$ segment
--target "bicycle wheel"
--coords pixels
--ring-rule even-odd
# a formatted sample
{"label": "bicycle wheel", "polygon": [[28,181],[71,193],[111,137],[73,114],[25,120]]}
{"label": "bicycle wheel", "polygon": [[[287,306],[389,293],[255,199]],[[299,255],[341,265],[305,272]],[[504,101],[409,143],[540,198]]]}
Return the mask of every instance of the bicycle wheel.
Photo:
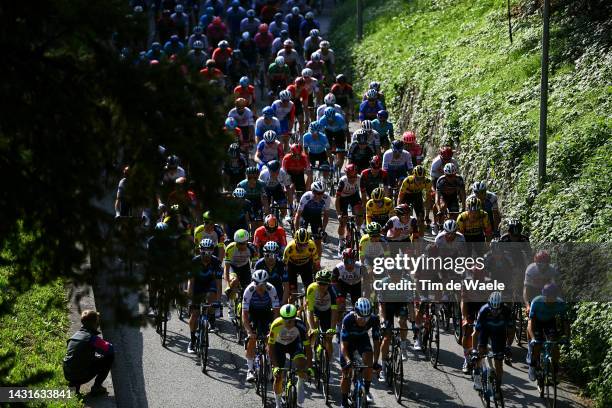
{"label": "bicycle wheel", "polygon": [[166,302],[164,297],[163,302],[161,307],[160,305],[160,309],[162,309],[161,316],[161,333],[160,331],[161,343],[162,347],[166,347],[167,335],[167,329],[169,310],[169,306],[167,302]]}
{"label": "bicycle wheel", "polygon": [[522,345],[523,333],[525,329],[525,321],[522,306],[520,303],[515,303],[515,309],[516,323],[515,336],[516,340],[519,347]]}
{"label": "bicycle wheel", "polygon": [[453,303],[453,322],[454,334],[457,344],[461,344],[463,335],[462,330],[462,319],[460,307],[459,303]]}
{"label": "bicycle wheel", "polygon": [[202,337],[200,338],[201,348],[200,357],[201,369],[202,373],[205,373],[207,369],[208,352],[209,346],[209,325],[208,320],[204,320],[203,327],[201,333]]}
{"label": "bicycle wheel", "polygon": [[429,336],[429,342],[428,347],[429,359],[433,367],[436,368],[438,363],[439,358],[440,340],[440,326],[438,317],[435,313],[431,319],[430,325]]}
{"label": "bicycle wheel", "polygon": [[297,408],[297,393],[296,386],[292,383],[288,383],[286,390],[286,408]]}
{"label": "bicycle wheel", "polygon": [[321,365],[322,372],[321,374],[322,388],[325,404],[328,404],[329,400],[329,396],[330,370],[330,365],[328,353],[325,347],[322,352]]}
{"label": "bicycle wheel", "polygon": [[387,386],[391,388],[393,385],[393,369],[394,353],[392,353],[391,360],[387,362],[384,363],[384,367]]}
{"label": "bicycle wheel", "polygon": [[403,387],[403,364],[402,360],[401,351],[398,343],[397,350],[394,354],[393,369],[393,388],[395,397],[397,402],[401,403]]}
{"label": "bicycle wheel", "polygon": [[314,378],[316,389],[319,390],[321,389],[322,374],[321,370],[322,364],[322,350],[318,349],[319,345],[316,341],[314,347],[316,355],[315,354],[314,363],[314,370],[315,378]]}
{"label": "bicycle wheel", "polygon": [[544,377],[544,397],[546,401],[546,406],[549,408],[556,408],[557,394],[556,373],[552,365],[549,365],[548,375]]}
{"label": "bicycle wheel", "polygon": [[500,385],[497,380],[494,374],[492,377],[493,385],[492,389],[495,390],[494,393],[493,397],[494,405],[496,408],[504,408],[504,404],[503,395]]}

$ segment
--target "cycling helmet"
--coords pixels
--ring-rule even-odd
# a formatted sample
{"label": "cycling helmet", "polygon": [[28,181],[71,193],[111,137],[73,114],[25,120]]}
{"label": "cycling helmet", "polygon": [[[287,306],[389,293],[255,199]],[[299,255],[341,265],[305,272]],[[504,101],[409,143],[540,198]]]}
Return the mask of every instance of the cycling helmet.
{"label": "cycling helmet", "polygon": [[299,228],[294,234],[294,240],[295,240],[297,244],[305,244],[309,242],[310,238],[310,233],[304,228]]}
{"label": "cycling helmet", "polygon": [[248,242],[249,238],[249,232],[244,229],[238,229],[234,234],[234,241],[237,243],[244,243]]}
{"label": "cycling helmet", "polygon": [[466,202],[466,206],[469,212],[470,211],[478,211],[481,207],[481,203],[479,199],[475,197],[469,197]]}
{"label": "cycling helmet", "polygon": [[404,145],[404,143],[400,140],[394,140],[392,143],[392,150],[396,152],[399,152],[403,151]]}
{"label": "cycling helmet", "polygon": [[245,87],[247,87],[249,84],[249,78],[246,76],[242,76],[239,81],[240,86]]}
{"label": "cycling helmet", "polygon": [[319,271],[318,271],[315,276],[315,280],[317,283],[330,285],[329,284],[331,283],[332,279],[332,272],[327,269],[323,269]]}
{"label": "cycling helmet", "polygon": [[233,117],[228,117],[227,119],[226,117],[225,124],[226,128],[233,130],[234,129],[237,127],[237,122],[235,118]]}
{"label": "cycling helmet", "polygon": [[255,10],[251,9],[249,9],[246,14],[248,16],[246,17],[250,17],[252,18],[256,16]]}
{"label": "cycling helmet", "polygon": [[317,122],[311,122],[309,126],[309,131],[312,133],[320,132],[322,128],[320,124]]}
{"label": "cycling helmet", "polygon": [[317,52],[315,52],[311,54],[311,61],[315,62],[319,62],[321,59],[321,55]]}
{"label": "cycling helmet", "polygon": [[454,175],[457,173],[457,169],[454,163],[446,163],[444,166],[443,171],[445,175]]}
{"label": "cycling helmet", "polygon": [[472,185],[472,189],[473,193],[477,194],[480,193],[485,192],[487,191],[487,187],[486,182],[482,181],[478,182],[478,181]]}
{"label": "cycling helmet", "polygon": [[381,110],[377,112],[377,117],[380,119],[388,119],[389,116],[388,111],[384,110]]}
{"label": "cycling helmet", "polygon": [[274,241],[268,241],[263,247],[263,252],[266,253],[272,253],[277,254],[280,248],[280,247],[278,243]]}
{"label": "cycling helmet", "polygon": [[293,154],[301,155],[302,151],[302,147],[301,145],[296,143],[297,144],[292,144],[290,147],[290,152]]}
{"label": "cycling helmet", "polygon": [[170,209],[169,213],[172,215],[177,215],[181,213],[181,207],[179,204],[175,204],[171,206],[170,205]]}
{"label": "cycling helmet", "polygon": [[281,163],[277,160],[273,160],[269,162],[268,162],[267,166],[270,172],[277,172],[279,171],[281,167]]}
{"label": "cycling helmet", "polygon": [[313,72],[312,69],[308,68],[304,68],[301,72],[302,76],[305,78],[311,78],[313,76]]}
{"label": "cycling helmet", "polygon": [[293,7],[291,10],[291,14],[295,15],[295,16],[299,15],[300,11],[299,7]]}
{"label": "cycling helmet", "polygon": [[246,194],[246,190],[242,188],[238,187],[233,191],[232,195],[237,198],[244,198]]}
{"label": "cycling helmet", "polygon": [[175,184],[181,186],[182,186],[186,185],[187,181],[187,178],[185,177],[179,177],[175,179]]}
{"label": "cycling helmet", "polygon": [[549,264],[551,259],[549,253],[545,250],[539,250],[534,256],[534,261],[535,263],[544,264]]}
{"label": "cycling helmet", "polygon": [[259,285],[267,283],[269,276],[267,271],[263,269],[255,270],[252,274],[252,281],[257,285]]}
{"label": "cycling helmet", "polygon": [[517,219],[510,219],[508,222],[508,231],[513,235],[520,235],[522,232],[522,223]]}
{"label": "cycling helmet", "polygon": [[355,260],[356,254],[353,248],[347,248],[342,251],[342,255],[343,261],[350,260]]}
{"label": "cycling helmet", "polygon": [[348,164],[345,169],[345,172],[347,176],[356,176],[357,174],[357,167],[355,164],[351,163],[352,164]]}
{"label": "cycling helmet", "polygon": [[246,168],[246,175],[259,175],[259,171],[258,168],[254,166],[251,166]]}
{"label": "cycling helmet", "polygon": [[248,31],[244,31],[246,32],[243,32],[241,36],[244,41],[248,41],[250,38],[250,33]]}
{"label": "cycling helmet", "polygon": [[142,13],[143,11],[143,7],[141,6],[136,6],[133,8],[133,12],[137,14],[138,13]]}
{"label": "cycling helmet", "polygon": [[449,146],[444,146],[440,148],[439,153],[441,158],[445,160],[450,160],[453,156],[453,151],[451,147]]}
{"label": "cycling helmet", "polygon": [[280,22],[281,20],[282,22],[283,14],[280,12],[278,12],[274,14],[274,18],[275,20]]}
{"label": "cycling helmet", "polygon": [[202,41],[198,40],[196,41],[194,41],[192,48],[198,50],[202,50],[204,47],[204,45]]}
{"label": "cycling helmet", "polygon": [[377,222],[372,222],[368,224],[366,228],[366,231],[370,236],[375,235],[380,235],[382,228],[382,226]]}
{"label": "cycling helmet", "polygon": [[332,93],[328,93],[324,98],[324,102],[325,104],[333,107],[334,106],[336,102],[336,98],[334,94]]}
{"label": "cycling helmet", "polygon": [[269,106],[267,106],[262,109],[262,113],[264,117],[271,118],[274,116],[274,110]]}
{"label": "cycling helmet", "polygon": [[311,37],[318,37],[319,35],[320,34],[318,29],[314,29],[310,30],[310,33],[309,33]]}
{"label": "cycling helmet", "polygon": [[500,308],[502,304],[502,296],[501,292],[497,291],[494,292],[493,291],[489,297],[488,302],[491,307],[491,308],[496,310]]}
{"label": "cycling helmet", "polygon": [[417,165],[417,166],[413,168],[413,173],[415,177],[419,178],[423,178],[425,175],[425,168],[421,165]]}
{"label": "cycling helmet", "polygon": [[203,213],[202,217],[205,224],[209,224],[213,222],[212,221],[211,211],[207,211]]}
{"label": "cycling helmet", "polygon": [[332,107],[327,107],[324,111],[324,116],[328,119],[333,119],[335,116],[336,112],[334,108]]}
{"label": "cycling helmet", "polygon": [[163,222],[158,222],[155,226],[154,228],[155,232],[160,233],[162,233],[168,230],[168,224],[167,224]]}
{"label": "cycling helmet", "polygon": [[366,98],[370,100],[374,100],[378,98],[378,92],[374,89],[369,89],[366,94]]}
{"label": "cycling helmet", "polygon": [[362,297],[355,302],[354,309],[358,316],[363,317],[369,317],[372,313],[372,307],[369,299]]}
{"label": "cycling helmet", "polygon": [[184,9],[183,5],[179,4],[175,6],[175,12],[180,13],[181,13],[185,10]]}
{"label": "cycling helmet", "polygon": [[556,298],[559,294],[560,290],[558,286],[554,283],[547,283],[542,289],[541,294],[545,297],[554,297]]}
{"label": "cycling helmet", "polygon": [[385,196],[384,191],[382,188],[378,187],[374,189],[373,189],[370,196],[371,196],[371,199],[378,201],[383,200],[384,196]]}
{"label": "cycling helmet", "polygon": [[289,39],[287,39],[283,42],[283,46],[286,47],[293,47],[294,45],[294,44],[293,40]]}
{"label": "cycling helmet", "polygon": [[219,48],[224,49],[228,48],[229,46],[229,45],[228,41],[224,40],[223,40],[218,43]]}
{"label": "cycling helmet", "polygon": [[170,41],[173,43],[176,43],[180,41],[178,40],[180,40],[178,35],[175,34],[170,37]]}
{"label": "cycling helmet", "polygon": [[276,139],[276,132],[273,130],[269,130],[264,133],[263,138],[266,143],[273,143]]}
{"label": "cycling helmet", "polygon": [[412,131],[407,131],[403,133],[402,140],[407,144],[412,144],[416,142],[416,136],[414,132]]}
{"label": "cycling helmet", "polygon": [[240,153],[240,148],[238,144],[239,143],[232,143],[229,148],[228,151],[228,155],[229,153],[230,157],[235,157],[233,158],[239,157]]}
{"label": "cycling helmet", "polygon": [[201,25],[196,25],[193,29],[193,33],[198,35],[203,33],[204,29]]}
{"label": "cycling helmet", "polygon": [[359,130],[355,132],[356,137],[358,145],[359,144],[367,144],[368,135],[367,134],[365,129],[359,129]]}
{"label": "cycling helmet", "polygon": [[362,129],[366,130],[367,131],[371,131],[372,129],[372,122],[369,120],[364,120],[361,124]]}
{"label": "cycling helmet", "polygon": [[247,100],[244,98],[237,98],[235,102],[235,106],[238,108],[243,108],[247,106]]}
{"label": "cycling helmet", "polygon": [[323,40],[325,41],[321,41],[320,44],[319,43],[321,49],[327,49],[331,46],[330,45],[329,41]]}
{"label": "cycling helmet", "polygon": [[449,219],[444,222],[443,227],[444,231],[445,231],[448,233],[455,233],[457,230],[457,223],[456,221],[452,219]]}
{"label": "cycling helmet", "polygon": [[346,76],[344,74],[340,74],[336,76],[336,82],[341,83],[346,83],[347,81]]}
{"label": "cycling helmet", "polygon": [[282,67],[283,66],[285,65],[285,61],[284,57],[280,56],[277,56],[275,59],[275,64]]}
{"label": "cycling helmet", "polygon": [[179,158],[175,155],[169,155],[166,161],[166,167],[169,169],[176,169],[178,166],[179,162]]}
{"label": "cycling helmet", "polygon": [[370,167],[374,169],[380,169],[382,165],[382,161],[380,157],[378,156],[373,156],[371,160],[370,161]]}
{"label": "cycling helmet", "polygon": [[324,163],[319,166],[320,171],[325,172],[331,171],[331,168],[329,164],[325,163]]}
{"label": "cycling helmet", "polygon": [[319,180],[318,180],[314,182],[313,182],[311,187],[311,191],[320,193],[325,192],[325,186],[323,182]]}
{"label": "cycling helmet", "polygon": [[380,89],[380,83],[376,81],[371,81],[369,85],[369,89],[370,89],[374,90],[378,92]]}
{"label": "cycling helmet", "polygon": [[198,247],[200,251],[209,250],[210,250],[214,249],[215,245],[214,241],[212,239],[208,238],[205,238],[201,240]]}
{"label": "cycling helmet", "polygon": [[269,27],[268,24],[264,23],[262,23],[261,25],[260,23],[259,29],[258,29],[260,33],[264,34],[268,31]]}
{"label": "cycling helmet", "polygon": [[279,94],[279,97],[281,101],[288,101],[291,99],[291,95],[290,91],[286,90],[282,90]]}
{"label": "cycling helmet", "polygon": [[394,208],[396,215],[399,216],[410,215],[410,207],[406,204],[405,203],[399,205]]}
{"label": "cycling helmet", "polygon": [[305,18],[308,19],[314,19],[314,13],[311,11],[310,11],[306,13]]}
{"label": "cycling helmet", "polygon": [[295,305],[291,304],[286,304],[281,307],[280,311],[280,315],[284,320],[288,320],[295,319],[297,315],[297,308]]}

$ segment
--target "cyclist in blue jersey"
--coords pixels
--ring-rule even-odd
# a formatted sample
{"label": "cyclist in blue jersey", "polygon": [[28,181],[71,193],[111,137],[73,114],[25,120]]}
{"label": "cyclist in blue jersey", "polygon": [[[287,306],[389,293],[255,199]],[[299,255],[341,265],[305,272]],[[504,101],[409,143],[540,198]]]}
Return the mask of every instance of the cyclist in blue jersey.
{"label": "cyclist in blue jersey", "polygon": [[389,115],[387,110],[382,110],[377,113],[377,119],[372,121],[372,126],[375,131],[380,135],[380,144],[384,151],[388,149],[391,143],[394,139],[394,128],[393,124],[387,120]]}
{"label": "cyclist in blue jersey", "polygon": [[320,164],[318,165],[329,164],[329,151],[330,145],[327,136],[321,131],[322,129],[318,122],[312,122],[309,126],[309,132],[305,133],[303,137],[303,145],[312,166],[316,166],[317,160]]}
{"label": "cyclist in blue jersey", "polygon": [[322,251],[321,241],[326,235],[325,231],[329,220],[329,210],[332,200],[329,194],[325,193],[325,187],[322,181],[318,180],[312,183],[311,190],[303,194],[300,200],[298,209],[295,215],[294,222],[294,229],[297,230],[302,226],[306,228],[310,225],[312,236],[315,242],[319,255],[321,255]]}
{"label": "cyclist in blue jersey", "polygon": [[370,89],[366,94],[367,100],[363,101],[360,105],[359,110],[359,118],[360,122],[367,120],[375,120],[379,111],[384,110],[382,103],[378,99],[378,94],[375,89]]}
{"label": "cyclist in blue jersey", "polygon": [[269,277],[268,282],[272,284],[276,290],[279,299],[281,300],[282,304],[287,304],[289,293],[288,273],[285,264],[279,254],[281,249],[279,244],[274,241],[268,241],[263,247],[263,257],[259,259],[255,265],[255,270],[267,270]]}
{"label": "cyclist in blue jersey", "polygon": [[318,122],[327,136],[331,146],[332,153],[338,151],[336,150],[341,148],[342,152],[338,152],[337,156],[336,165],[338,168],[342,168],[344,161],[346,146],[346,138],[348,126],[342,115],[336,112],[336,111],[333,107],[329,107],[324,110],[324,115]]}

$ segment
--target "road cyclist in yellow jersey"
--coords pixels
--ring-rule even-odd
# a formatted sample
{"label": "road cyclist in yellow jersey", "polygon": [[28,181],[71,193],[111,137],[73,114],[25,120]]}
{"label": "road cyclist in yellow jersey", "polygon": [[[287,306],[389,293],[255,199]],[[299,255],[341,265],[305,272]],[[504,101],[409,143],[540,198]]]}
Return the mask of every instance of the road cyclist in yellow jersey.
{"label": "road cyclist in yellow jersey", "polygon": [[367,201],[366,206],[366,225],[375,222],[381,225],[385,225],[386,223],[393,214],[394,207],[392,199],[385,197],[385,189],[378,187],[372,191],[370,200]]}
{"label": "road cyclist in yellow jersey", "polygon": [[374,293],[372,289],[374,275],[373,272],[374,259],[389,255],[388,246],[387,248],[381,233],[382,227],[378,222],[373,222],[366,225],[366,233],[361,238],[359,244],[359,260],[365,268],[365,272],[362,279],[362,285],[365,298],[366,297],[370,298],[374,304]]}
{"label": "road cyclist in yellow jersey", "polygon": [[492,234],[492,230],[488,215],[485,211],[482,210],[481,203],[479,199],[475,197],[470,197],[466,202],[467,211],[461,212],[457,218],[457,230],[464,235],[466,242],[484,242],[490,240]]}
{"label": "road cyclist in yellow jersey", "polygon": [[220,259],[224,259],[225,255],[225,233],[219,224],[215,224],[211,216],[211,211],[207,211],[202,215],[203,223],[194,229],[194,243],[200,243],[205,238],[211,239],[215,245],[215,251],[214,255]]}
{"label": "road cyclist in yellow jersey", "polygon": [[[228,299],[235,299],[236,294],[240,300],[243,294],[243,290],[251,283],[251,276],[252,266],[257,260],[257,250],[253,244],[249,242],[250,235],[247,230],[242,229],[234,232],[234,242],[230,243],[226,248],[224,262],[224,279],[227,285],[225,293]],[[230,318],[240,317],[239,313],[230,307]]]}
{"label": "road cyclist in yellow jersey", "polygon": [[425,203],[428,208],[431,206],[430,200],[429,189],[431,185],[431,180],[426,175],[425,168],[421,165],[417,165],[413,170],[412,174],[403,180],[398,196],[397,205],[405,203],[410,205],[414,210],[421,229],[424,230],[425,223],[424,220],[425,216],[423,192],[425,192]]}
{"label": "road cyclist in yellow jersey", "polygon": [[308,333],[311,340],[318,335],[320,330],[323,334],[330,335],[326,337],[324,347],[326,348],[329,356],[333,356],[332,337],[336,332],[336,327],[338,323],[338,309],[336,292],[331,285],[332,279],[332,272],[327,269],[324,269],[316,273],[315,282],[309,285],[306,291],[306,312],[308,327]]}
{"label": "road cyclist in yellow jersey", "polygon": [[314,272],[320,270],[320,258],[314,241],[311,239],[310,234],[305,228],[300,228],[295,232],[293,241],[286,246],[283,256],[283,260],[287,267],[289,285],[291,293],[297,292],[297,278],[299,274],[305,289],[313,282]]}

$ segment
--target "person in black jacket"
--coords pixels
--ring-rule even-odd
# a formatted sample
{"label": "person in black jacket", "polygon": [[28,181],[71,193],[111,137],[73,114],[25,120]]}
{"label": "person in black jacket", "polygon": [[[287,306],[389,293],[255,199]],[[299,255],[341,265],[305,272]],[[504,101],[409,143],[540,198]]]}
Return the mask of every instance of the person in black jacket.
{"label": "person in black jacket", "polygon": [[109,342],[101,338],[98,329],[100,322],[100,316],[98,312],[91,310],[84,310],[81,316],[82,327],[67,341],[67,352],[64,358],[63,367],[65,377],[71,386],[75,386],[78,394],[81,385],[90,381],[95,378],[94,384],[91,389],[90,394],[99,394],[106,393],[106,389],[102,385],[110,370],[114,359],[114,352],[113,345]]}

